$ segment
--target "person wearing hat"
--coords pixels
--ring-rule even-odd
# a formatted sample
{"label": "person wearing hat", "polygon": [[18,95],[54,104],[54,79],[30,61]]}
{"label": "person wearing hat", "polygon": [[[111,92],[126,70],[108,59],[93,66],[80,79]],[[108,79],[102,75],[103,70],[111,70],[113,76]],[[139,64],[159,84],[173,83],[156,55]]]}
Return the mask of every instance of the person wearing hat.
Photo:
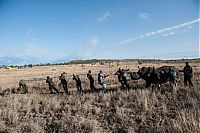
{"label": "person wearing hat", "polygon": [[59,78],[59,79],[61,82],[63,88],[66,93],[67,94],[68,94],[68,90],[67,81],[65,78],[64,74],[66,74],[64,71]]}
{"label": "person wearing hat", "polygon": [[193,70],[191,66],[190,66],[188,62],[185,63],[186,65],[182,71],[184,72],[184,84],[186,87],[188,82],[190,86],[193,86],[192,79],[193,74]]}
{"label": "person wearing hat", "polygon": [[47,75],[46,83],[48,83],[50,94],[53,94],[53,88],[58,94],[59,92],[56,88],[54,82],[53,84],[52,78],[51,78],[48,76]]}
{"label": "person wearing hat", "polygon": [[94,85],[94,79],[91,73],[91,70],[89,70],[87,74],[87,78],[88,78],[90,82],[90,86],[91,92],[94,92],[96,89]]}

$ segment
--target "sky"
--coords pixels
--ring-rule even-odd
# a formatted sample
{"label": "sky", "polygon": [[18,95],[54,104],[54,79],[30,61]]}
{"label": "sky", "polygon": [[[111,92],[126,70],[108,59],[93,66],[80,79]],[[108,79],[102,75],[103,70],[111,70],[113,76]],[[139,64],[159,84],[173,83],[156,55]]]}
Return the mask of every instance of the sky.
{"label": "sky", "polygon": [[5,64],[24,64],[57,63],[71,60],[84,59],[170,59],[195,58],[199,58],[199,24],[200,20],[199,15],[199,0],[0,0],[0,65]]}

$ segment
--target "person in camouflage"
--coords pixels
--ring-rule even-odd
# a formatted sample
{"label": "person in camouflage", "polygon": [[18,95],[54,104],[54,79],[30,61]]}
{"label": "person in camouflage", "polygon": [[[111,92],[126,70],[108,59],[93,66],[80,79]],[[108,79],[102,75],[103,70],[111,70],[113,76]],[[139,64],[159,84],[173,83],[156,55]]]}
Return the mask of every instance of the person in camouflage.
{"label": "person in camouflage", "polygon": [[19,83],[19,88],[21,88],[22,89],[24,93],[28,93],[27,87],[26,83],[22,80],[20,80]]}
{"label": "person in camouflage", "polygon": [[78,75],[74,75],[73,73],[73,80],[77,81],[76,82],[76,86],[78,91],[82,94],[83,93],[82,84],[81,86],[81,81]]}
{"label": "person in camouflage", "polygon": [[68,90],[67,81],[65,78],[64,73],[62,73],[60,77],[59,78],[59,79],[61,82],[63,88],[66,93],[67,94],[68,94]]}
{"label": "person in camouflage", "polygon": [[48,83],[50,94],[53,94],[53,88],[58,94],[59,92],[56,88],[54,82],[53,84],[52,78],[51,78],[48,76],[47,75],[46,83]]}
{"label": "person in camouflage", "polygon": [[123,84],[128,88],[129,91],[130,87],[130,86],[128,82],[129,82],[129,80],[128,73],[126,73],[130,70],[129,69],[125,70],[123,69],[121,70],[122,80]]}

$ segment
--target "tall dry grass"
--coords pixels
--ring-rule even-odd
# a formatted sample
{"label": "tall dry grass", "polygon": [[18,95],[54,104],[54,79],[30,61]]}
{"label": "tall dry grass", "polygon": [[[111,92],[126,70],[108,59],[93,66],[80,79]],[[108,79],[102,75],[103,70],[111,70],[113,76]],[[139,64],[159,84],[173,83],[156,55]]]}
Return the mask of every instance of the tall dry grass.
{"label": "tall dry grass", "polygon": [[[96,93],[88,93],[81,95],[79,95],[74,87],[74,81],[70,80],[69,86],[70,88],[70,95],[63,94],[48,94],[48,89],[46,83],[43,81],[39,81],[28,84],[29,94],[18,94],[21,92],[17,88],[18,85],[15,82],[22,78],[28,78],[28,79],[41,77],[42,78],[47,75],[58,76],[60,72],[66,71],[66,66],[60,66],[59,71],[55,66],[49,67],[35,68],[28,70],[20,70],[14,73],[6,71],[5,78],[13,81],[14,82],[8,85],[7,80],[1,82],[3,86],[1,91],[7,92],[2,96],[0,96],[0,132],[9,132],[24,133],[31,132],[35,133],[54,132],[83,132],[87,133],[92,132],[105,132],[124,133],[128,132],[133,133],[163,133],[168,132],[175,133],[196,133],[200,132],[200,93],[199,89],[200,83],[200,78],[199,73],[195,73],[193,79],[194,87],[183,87],[183,76],[181,78],[175,92],[168,84],[162,85],[160,90],[154,87],[147,89],[144,88],[144,81],[140,80],[141,81],[132,82],[132,89],[129,91],[125,90],[121,90],[117,87],[118,83],[116,77],[109,77],[106,81],[108,85],[117,85],[110,87],[118,90],[104,94],[102,92]],[[119,67],[127,68],[126,66],[134,65],[134,70],[138,65],[130,62],[127,64],[111,68],[104,68],[106,73],[113,73]],[[83,74],[82,66],[69,66],[69,75],[71,70],[73,70],[71,73]],[[92,69],[94,73],[98,72],[101,66],[87,66],[84,70]],[[82,77],[84,89],[88,89],[88,82],[85,76]],[[64,90],[58,86],[59,82],[55,77],[54,81],[60,91]],[[199,66],[197,64],[194,71],[197,71]],[[181,68],[183,67],[179,64],[174,65]],[[4,74],[5,71],[0,70],[0,74]],[[143,64],[145,67],[151,64]],[[157,64],[157,66],[163,65],[165,64]],[[41,70],[44,74],[40,74]],[[9,89],[5,88],[7,85]]]}
{"label": "tall dry grass", "polygon": [[0,132],[31,132],[35,133],[52,132],[114,132],[129,132],[150,133],[154,132],[161,133],[169,132],[184,133],[196,133],[200,132],[200,102],[199,79],[194,79],[194,87],[185,87],[181,84],[178,85],[176,94],[169,89],[169,84],[162,85],[161,90],[151,90],[143,88],[143,84],[139,84],[137,89],[133,89],[128,92],[120,90],[113,92],[109,92],[105,94],[101,93],[88,93],[81,95],[75,93],[68,95],[55,94],[53,95],[36,93],[30,94],[8,94],[1,97],[0,104]]}

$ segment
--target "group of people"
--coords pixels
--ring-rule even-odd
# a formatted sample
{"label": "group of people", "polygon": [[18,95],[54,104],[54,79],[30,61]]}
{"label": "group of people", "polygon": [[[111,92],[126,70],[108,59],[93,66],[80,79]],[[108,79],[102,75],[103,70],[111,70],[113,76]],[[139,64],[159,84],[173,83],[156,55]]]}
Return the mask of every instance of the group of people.
{"label": "group of people", "polygon": [[[118,80],[121,84],[121,89],[125,88],[129,89],[131,88],[129,84],[130,79],[128,75],[129,73],[129,69],[125,70],[125,69],[118,68],[120,69],[114,74],[118,76]],[[190,63],[186,62],[186,65],[183,70],[179,70],[180,72],[184,72],[184,85],[187,86],[189,82],[190,87],[191,86],[193,86],[192,82],[192,78],[193,72],[192,67],[188,64]],[[101,70],[98,74],[98,82],[100,86],[102,86],[104,93],[107,91],[106,87],[105,78],[109,76],[110,75],[105,75]],[[69,93],[68,88],[68,83],[65,74],[67,73],[63,72],[59,77],[62,87],[64,90],[67,95]],[[90,91],[93,92],[97,90],[97,89],[94,84],[95,84],[95,81],[91,71],[90,69],[86,75],[88,79],[90,84]],[[53,90],[58,93],[59,93],[53,80],[48,76],[47,75],[46,82],[48,85],[50,93],[51,95],[53,92]],[[73,73],[73,78],[71,79],[75,80],[76,84],[76,87],[79,93],[82,94],[83,92],[81,81],[78,75],[74,75]],[[20,80],[19,83],[19,87],[23,89],[26,93],[28,92],[27,87],[27,86],[23,80]],[[173,78],[171,79],[176,79],[173,77],[176,77],[176,72],[170,68],[170,70],[168,71]],[[166,73],[162,72],[164,73],[161,72],[160,78],[162,78],[162,73],[163,75]],[[157,77],[157,75],[154,75],[154,77]],[[158,79],[161,80],[163,79]],[[154,69],[155,71],[155,68]]]}
{"label": "group of people", "polygon": [[[104,91],[105,93],[106,91],[106,89],[105,78],[110,75],[105,75],[101,70],[98,75],[98,81],[99,85],[101,85]],[[59,78],[59,79],[61,82],[62,87],[64,90],[67,95],[69,93],[68,88],[68,83],[66,78],[64,74],[65,74],[67,73],[62,73],[60,77]],[[57,90],[55,85],[52,79],[48,76],[47,75],[46,83],[48,84],[50,93],[51,95],[53,92],[53,90],[58,93],[60,92]],[[73,78],[71,79],[75,80],[76,84],[76,87],[79,93],[81,94],[83,93],[83,89],[82,86],[81,81],[78,75],[74,75],[73,73]],[[93,91],[97,90],[94,84],[95,84],[95,81],[92,75],[91,70],[89,70],[87,74],[87,78],[88,78],[90,82],[90,86],[91,92],[95,92]]]}

